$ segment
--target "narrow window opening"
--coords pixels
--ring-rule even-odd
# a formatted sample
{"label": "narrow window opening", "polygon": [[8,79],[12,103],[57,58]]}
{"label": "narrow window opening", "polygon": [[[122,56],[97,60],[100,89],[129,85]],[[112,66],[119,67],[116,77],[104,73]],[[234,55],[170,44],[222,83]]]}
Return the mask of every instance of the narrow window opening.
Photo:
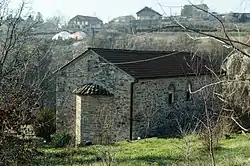
{"label": "narrow window opening", "polygon": [[188,79],[186,86],[186,101],[188,101],[192,100],[192,96],[191,92],[192,86],[190,81]]}
{"label": "narrow window opening", "polygon": [[190,101],[191,99],[191,95],[189,91],[189,89],[186,93],[186,101]]}
{"label": "narrow window opening", "polygon": [[174,96],[175,88],[173,84],[169,84],[171,85],[168,87],[168,101],[169,105],[173,104],[174,102]]}
{"label": "narrow window opening", "polygon": [[168,103],[171,104],[173,104],[174,100],[173,99],[173,93],[169,93],[169,98],[167,99],[169,99]]}

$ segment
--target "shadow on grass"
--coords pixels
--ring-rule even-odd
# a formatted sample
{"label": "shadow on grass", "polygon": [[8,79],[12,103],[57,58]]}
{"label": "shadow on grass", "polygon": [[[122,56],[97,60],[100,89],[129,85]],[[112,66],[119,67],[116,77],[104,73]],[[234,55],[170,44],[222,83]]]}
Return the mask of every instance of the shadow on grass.
{"label": "shadow on grass", "polygon": [[239,155],[245,155],[250,157],[249,148],[250,147],[241,147],[227,148],[223,148],[223,146],[220,150],[216,150],[216,152],[220,155],[234,155],[232,156]]}
{"label": "shadow on grass", "polygon": [[[34,165],[69,165],[76,164],[81,165],[92,164],[97,163],[102,161],[102,158],[98,156],[99,155],[95,153],[91,153],[84,151],[80,151],[78,157],[76,154],[78,153],[74,153],[74,155],[69,155],[69,153],[52,154],[48,154],[45,156],[41,156],[36,159],[34,163]],[[151,155],[153,156],[146,156],[131,158],[115,159],[115,162],[119,164],[128,164],[145,163],[150,165],[155,164],[162,165],[166,165],[183,161],[185,161],[181,158],[174,158],[166,156],[162,157],[163,156],[155,156]]]}
{"label": "shadow on grass", "polygon": [[[75,152],[71,153],[66,152],[60,153],[60,155],[51,154],[47,154],[44,156],[40,156],[34,163],[34,165],[87,165],[91,165],[102,162],[102,158],[96,153],[83,150],[79,150],[79,152]],[[147,165],[172,165],[189,162],[190,163],[197,163],[210,162],[209,158],[208,153],[202,152],[200,151],[189,159],[190,160],[187,160],[183,157],[160,156],[154,155],[140,156],[131,158],[129,157],[119,159],[115,159],[115,164],[120,165],[142,165],[140,164]],[[245,148],[238,147],[234,148],[222,148],[216,151],[215,153],[217,157],[216,156],[218,162],[223,162],[219,160],[227,158],[230,162],[228,161],[222,161],[227,163],[230,163],[232,159],[233,161],[237,156],[241,156],[243,160],[244,159],[248,159],[250,154],[246,153],[249,149]],[[247,154],[242,156],[242,151]]]}
{"label": "shadow on grass", "polygon": [[[197,165],[205,163],[209,163],[210,159],[209,158],[209,152],[201,147],[195,147],[195,150],[191,152],[190,157],[189,155],[189,160],[185,159],[184,154],[179,154],[182,156],[177,156],[157,154],[148,155],[143,153],[137,152],[131,152],[131,156],[127,156],[126,151],[126,147],[124,153],[125,155],[120,158],[114,159],[117,165],[152,165],[156,164],[157,165],[176,165],[189,162],[191,165],[195,163]],[[44,154],[37,157],[33,165],[93,165],[97,164],[102,163],[102,158],[99,148],[102,148],[103,146],[92,147],[75,149],[65,149],[63,150],[53,149],[44,153]],[[221,145],[220,148],[215,150],[215,153],[217,161],[223,163],[225,166],[238,158],[245,161],[250,158],[249,147],[242,147],[245,145],[237,144],[238,145],[231,148]],[[118,150],[123,150],[122,148]]]}
{"label": "shadow on grass", "polygon": [[[35,161],[34,165],[87,165],[91,165],[96,163],[100,163],[102,162],[102,158],[98,155],[98,153],[86,151],[87,150],[78,150],[80,151],[72,152],[62,152],[58,154],[54,154],[52,153],[41,156]],[[197,151],[197,154],[192,154],[195,156],[193,156],[188,160],[181,156],[179,157],[163,156],[151,155],[134,157],[132,158],[128,157],[119,159],[115,159],[115,163],[123,165],[138,165],[142,164],[149,165],[172,165],[180,163],[195,162],[199,161],[200,162],[204,162],[208,161],[209,163],[209,157],[207,152]],[[216,155],[218,158],[222,158],[219,156],[224,156],[231,159],[232,161],[235,156],[239,156],[242,154],[242,150],[247,153],[248,148],[221,148],[220,150],[216,150]],[[245,157],[241,156],[244,158],[247,158],[247,156]]]}
{"label": "shadow on grass", "polygon": [[74,164],[78,162],[76,158],[75,157],[81,158],[80,159],[82,164],[83,163],[88,163],[90,159],[91,161],[94,160],[95,156],[97,156],[97,152],[87,150],[80,149],[76,149],[68,150],[66,149],[62,151],[56,151],[46,152],[40,155],[36,156],[36,158],[34,161],[34,165],[69,165]]}
{"label": "shadow on grass", "polygon": [[176,163],[184,160],[181,158],[176,158],[165,156],[164,157],[160,156],[141,156],[143,157],[138,157],[130,159],[129,158],[125,159],[118,160],[117,162],[120,163],[146,163],[152,165],[152,164],[163,165],[168,165],[172,163]]}
{"label": "shadow on grass", "polygon": [[64,157],[77,155],[88,156],[93,155],[97,155],[97,152],[87,150],[86,148],[86,150],[78,149],[75,149],[71,150],[67,150],[56,152],[50,152],[42,153],[44,154],[39,156],[58,157]]}
{"label": "shadow on grass", "polygon": [[[180,158],[174,158],[166,156],[166,157],[155,156],[151,155],[153,156],[146,156],[131,158],[115,159],[115,163],[120,164],[141,163],[147,163],[151,165],[153,164],[164,165],[168,164],[173,163],[184,161],[184,159]],[[87,160],[81,159],[74,159],[74,164],[92,164],[98,162],[100,162],[102,159],[99,157],[95,157],[95,158]]]}

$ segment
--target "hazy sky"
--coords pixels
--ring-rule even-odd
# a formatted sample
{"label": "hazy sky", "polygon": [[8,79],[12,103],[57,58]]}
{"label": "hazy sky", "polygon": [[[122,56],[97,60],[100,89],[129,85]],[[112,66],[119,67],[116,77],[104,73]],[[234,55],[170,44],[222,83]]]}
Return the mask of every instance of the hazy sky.
{"label": "hazy sky", "polygon": [[[55,15],[59,15],[57,14],[63,15],[69,18],[79,14],[83,15],[96,16],[100,18],[106,22],[111,19],[117,16],[128,15],[130,14],[135,15],[135,13],[145,6],[151,7],[160,13],[164,13],[158,4],[159,3],[165,6],[183,6],[184,4],[188,4],[188,0],[29,0],[33,2],[32,3],[32,7],[34,11],[38,11],[42,13],[44,17],[49,17]],[[209,7],[211,9],[218,12],[223,13],[233,11],[250,12],[250,4],[249,0],[191,0],[191,2],[197,4],[202,3],[206,3]],[[172,8],[172,13],[180,13],[181,8]],[[170,13],[169,7],[164,7],[164,11],[168,14]],[[19,0],[11,0],[16,2]]]}

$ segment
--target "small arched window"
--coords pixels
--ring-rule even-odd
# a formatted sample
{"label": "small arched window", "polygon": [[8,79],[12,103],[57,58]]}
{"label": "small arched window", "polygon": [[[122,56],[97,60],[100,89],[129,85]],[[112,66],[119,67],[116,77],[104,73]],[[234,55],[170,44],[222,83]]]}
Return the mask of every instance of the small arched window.
{"label": "small arched window", "polygon": [[168,102],[169,104],[173,104],[175,99],[175,93],[174,95],[175,91],[175,88],[173,84],[170,84],[168,88]]}
{"label": "small arched window", "polygon": [[190,101],[191,99],[191,90],[192,88],[191,83],[192,82],[188,81],[186,87],[186,101]]}

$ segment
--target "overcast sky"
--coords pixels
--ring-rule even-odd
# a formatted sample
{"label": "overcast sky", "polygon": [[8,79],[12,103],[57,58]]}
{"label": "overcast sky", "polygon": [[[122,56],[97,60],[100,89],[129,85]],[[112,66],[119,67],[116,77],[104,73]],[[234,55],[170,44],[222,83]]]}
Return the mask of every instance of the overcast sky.
{"label": "overcast sky", "polygon": [[[132,14],[133,15],[142,8],[146,6],[151,7],[157,11],[163,14],[163,12],[158,3],[159,3],[165,6],[182,6],[189,3],[188,0],[31,0],[32,4],[33,11],[41,12],[45,18],[51,16],[60,14],[68,18],[73,17],[78,14],[83,15],[96,16],[100,18],[105,22],[117,16],[128,15]],[[227,13],[231,11],[240,12],[250,12],[250,4],[249,0],[191,0],[191,2],[197,4],[202,3],[206,3],[212,11],[216,11],[220,13]],[[176,7],[171,9],[172,13],[176,14],[180,13],[181,8]],[[169,7],[164,7],[164,11],[168,14],[170,13]],[[19,0],[11,0],[16,2]]]}

